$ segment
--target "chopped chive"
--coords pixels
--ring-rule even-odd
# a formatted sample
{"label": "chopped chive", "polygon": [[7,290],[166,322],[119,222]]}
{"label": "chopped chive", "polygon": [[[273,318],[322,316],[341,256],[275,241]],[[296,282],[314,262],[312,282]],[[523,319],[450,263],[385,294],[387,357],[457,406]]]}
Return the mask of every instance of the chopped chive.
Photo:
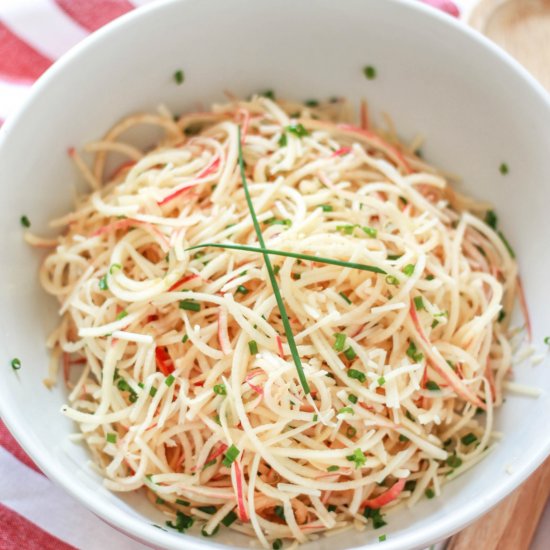
{"label": "chopped chive", "polygon": [[386,536],[387,535],[383,534],[378,537],[379,542],[382,542],[386,541]]}
{"label": "chopped chive", "polygon": [[184,74],[183,70],[179,69],[180,70],[175,71],[174,75],[174,79],[177,84],[180,85],[184,82]]}
{"label": "chopped chive", "polygon": [[347,359],[351,361],[357,357],[357,355],[353,348],[349,347],[344,351],[344,355]]}
{"label": "chopped chive", "polygon": [[357,396],[353,394],[349,394],[348,396],[348,400],[354,404],[356,404],[358,400],[358,398]]}
{"label": "chopped chive", "polygon": [[314,414],[312,418],[313,423],[314,422],[317,422],[318,420],[318,415],[316,414]]}
{"label": "chopped chive", "polygon": [[260,96],[267,98],[273,101],[275,100],[275,93],[272,89],[268,89],[259,93]]}
{"label": "chopped chive", "polygon": [[128,314],[129,313],[125,310],[123,310],[116,316],[116,320],[120,320],[127,316]]}
{"label": "chopped chive", "polygon": [[117,388],[121,391],[132,391],[132,389],[128,383],[124,378],[120,378],[117,383]]}
{"label": "chopped chive", "polygon": [[309,107],[316,107],[319,105],[319,101],[314,99],[309,99],[304,102],[304,106],[305,105]]}
{"label": "chopped chive", "polygon": [[286,146],[288,141],[286,133],[283,133],[279,139],[278,141],[278,145],[281,147],[285,147]]}
{"label": "chopped chive", "polygon": [[221,522],[224,526],[228,527],[234,523],[237,519],[237,516],[235,512],[231,511],[221,520]]}
{"label": "chopped chive", "polygon": [[106,434],[106,441],[109,443],[116,443],[117,439],[117,434],[115,433],[110,433]]}
{"label": "chopped chive", "polygon": [[506,248],[512,259],[515,259],[516,255],[510,244],[504,235],[501,231],[498,231],[498,234]]}
{"label": "chopped chive", "polygon": [[185,310],[197,312],[201,310],[201,305],[200,303],[189,300],[183,300],[179,302],[179,308]]}
{"label": "chopped chive", "polygon": [[439,321],[436,319],[435,318],[432,322],[431,327],[432,329],[436,328],[439,324]]}
{"label": "chopped chive", "polygon": [[425,490],[425,494],[426,498],[430,499],[434,498],[435,494],[434,490],[432,488],[428,488]]}
{"label": "chopped chive", "polygon": [[243,285],[239,285],[236,290],[236,292],[244,295],[248,294],[249,290],[244,286]]}
{"label": "chopped chive", "polygon": [[543,341],[546,345],[550,345],[550,336],[546,336],[548,337],[545,337]]}
{"label": "chopped chive", "polygon": [[399,285],[399,279],[392,275],[386,275],[385,280],[388,285],[397,286]]}
{"label": "chopped chive", "polygon": [[359,449],[355,449],[355,450],[352,455],[350,455],[346,456],[346,459],[351,462],[355,463],[356,470],[357,469],[361,467],[365,464],[366,460],[366,458],[363,452]]}
{"label": "chopped chive", "polygon": [[238,456],[240,452],[240,451],[233,443],[226,452],[223,459],[222,464],[227,467],[230,467],[233,462],[235,461]]}
{"label": "chopped chive", "polygon": [[200,506],[202,507],[198,507],[197,509],[203,512],[211,515],[217,512],[217,510],[216,506]]}
{"label": "chopped chive", "polygon": [[330,465],[332,466],[327,467],[327,472],[332,472],[337,471],[339,470],[339,466],[335,465]]}
{"label": "chopped chive", "polygon": [[414,342],[412,340],[409,342],[409,346],[406,352],[407,356],[408,356],[416,362],[420,362],[423,358],[423,354],[419,352],[418,351],[416,346]]}
{"label": "chopped chive", "polygon": [[406,436],[402,434],[400,434],[399,437],[399,441],[402,442],[408,442],[409,440],[410,439]]}
{"label": "chopped chive", "polygon": [[406,482],[404,489],[408,491],[412,492],[415,490],[417,482],[414,480],[410,480]]}
{"label": "chopped chive", "polygon": [[407,264],[402,270],[405,275],[410,277],[414,273],[415,267],[415,265],[413,264]]}
{"label": "chopped chive", "polygon": [[182,338],[182,343],[186,343],[187,342],[189,338],[188,334],[184,334],[184,336]]}
{"label": "chopped chive", "polygon": [[110,265],[109,272],[110,274],[114,274],[117,271],[122,269],[122,268],[121,264],[117,263]]}
{"label": "chopped chive", "polygon": [[338,409],[337,415],[342,414],[354,414],[353,408],[348,406],[349,407],[344,407],[339,410]]}
{"label": "chopped chive", "polygon": [[227,393],[226,386],[223,384],[215,384],[213,388],[214,393],[218,395],[227,395]]}
{"label": "chopped chive", "polygon": [[485,223],[493,229],[496,230],[497,226],[498,220],[496,213],[492,210],[488,210],[486,213],[485,218]]}
{"label": "chopped chive", "polygon": [[176,504],[183,506],[190,506],[190,502],[180,499],[176,499]]}
{"label": "chopped chive", "polygon": [[425,310],[425,308],[422,296],[415,296],[414,299],[415,308],[417,311],[424,310]]}
{"label": "chopped chive", "polygon": [[462,463],[462,459],[455,454],[449,456],[446,460],[447,465],[453,468],[458,468]]}
{"label": "chopped chive", "polygon": [[440,386],[434,381],[430,380],[428,380],[426,384],[426,389],[430,390],[431,391],[438,391],[440,390]]}
{"label": "chopped chive", "polygon": [[[273,269],[270,258],[267,252],[262,252],[279,311],[293,360],[297,371],[298,377],[306,395],[310,393],[310,388],[304,373],[302,363],[299,355],[286,310]],[[254,208],[251,196],[249,191],[245,173],[241,139],[241,129],[239,125],[238,130],[238,157],[241,177],[247,203],[253,223],[254,228],[261,248],[265,250],[265,242],[262,233]]]}
{"label": "chopped chive", "polygon": [[11,366],[13,370],[19,370],[21,367],[21,362],[19,358],[13,358],[11,361]]}
{"label": "chopped chive", "polygon": [[276,264],[273,268],[274,275],[277,275],[279,273],[281,266],[277,265]]}
{"label": "chopped chive", "polygon": [[379,509],[373,509],[366,507],[363,514],[366,519],[372,519],[374,529],[378,529],[388,524],[384,520],[382,515]]}
{"label": "chopped chive", "polygon": [[402,257],[402,254],[388,254],[387,257],[387,259],[393,261],[397,260]]}
{"label": "chopped chive", "polygon": [[202,469],[204,470],[211,466],[215,465],[216,463],[216,459],[213,459],[205,463]]}
{"label": "chopped chive", "polygon": [[356,225],[344,224],[346,225],[338,225],[336,226],[336,230],[341,232],[346,235],[351,235],[355,229]]}
{"label": "chopped chive", "polygon": [[378,378],[377,383],[378,381],[379,386],[383,386],[384,385],[386,381],[384,377],[382,376]]}
{"label": "chopped chive", "polygon": [[339,294],[348,304],[352,304],[352,302],[347,295],[343,292],[339,292]]}
{"label": "chopped chive", "polygon": [[169,387],[174,383],[175,379],[175,378],[171,373],[169,376],[165,378],[164,383]]}
{"label": "chopped chive", "polygon": [[99,279],[99,281],[98,285],[100,290],[104,291],[108,290],[108,288],[107,275],[105,274],[104,276]]}
{"label": "chopped chive", "polygon": [[301,278],[301,274],[299,273],[293,273],[292,275],[292,279],[295,280],[300,280]]}
{"label": "chopped chive", "polygon": [[362,228],[363,232],[372,238],[376,238],[377,236],[377,229],[371,227],[365,226],[363,227]]}
{"label": "chopped chive", "polygon": [[286,127],[286,130],[300,138],[303,137],[308,136],[309,134],[308,130],[300,123],[296,124],[293,124]]}
{"label": "chopped chive", "polygon": [[334,350],[340,352],[344,350],[345,343],[346,339],[346,334],[342,333],[336,333],[335,335],[334,333],[335,341],[333,347]]}
{"label": "chopped chive", "polygon": [[264,222],[267,225],[283,225],[287,227],[289,227],[292,225],[292,221],[289,219],[281,219],[273,217],[274,218],[270,218]]}
{"label": "chopped chive", "polygon": [[274,508],[274,512],[280,519],[285,520],[285,517],[284,510],[283,506],[275,506]]}
{"label": "chopped chive", "polygon": [[430,274],[426,276],[426,280],[428,281],[432,281],[435,278],[434,275]]}
{"label": "chopped chive", "polygon": [[191,516],[186,515],[179,511],[176,511],[176,522],[168,521],[166,523],[167,526],[177,530],[182,533],[189,528],[193,526],[194,520]]}
{"label": "chopped chive", "polygon": [[349,438],[353,438],[357,434],[357,430],[353,427],[352,426],[348,426],[348,427],[346,430],[346,436]]}
{"label": "chopped chive", "polygon": [[347,376],[350,378],[358,380],[360,383],[364,383],[366,381],[366,377],[365,373],[355,369],[349,369],[347,372]]}
{"label": "chopped chive", "polygon": [[508,174],[509,172],[509,168],[507,164],[502,162],[499,168],[501,174],[504,175]]}
{"label": "chopped chive", "polygon": [[503,321],[506,316],[506,314],[504,310],[500,310],[497,320],[499,323]]}
{"label": "chopped chive", "polygon": [[273,550],[279,550],[282,548],[283,544],[282,540],[279,538],[278,538],[273,541],[272,546]]}
{"label": "chopped chive", "polygon": [[151,397],[153,397],[155,396],[157,392],[157,388],[156,388],[153,386],[151,386],[149,393]]}
{"label": "chopped chive", "polygon": [[320,206],[323,212],[329,212],[333,211],[333,206],[326,204],[325,204],[320,205]]}
{"label": "chopped chive", "polygon": [[20,221],[21,225],[26,228],[29,228],[31,225],[29,218],[25,215],[23,215],[22,217],[21,215]]}
{"label": "chopped chive", "polygon": [[368,80],[372,80],[376,78],[377,73],[375,67],[368,65],[363,68],[363,72],[365,76]]}
{"label": "chopped chive", "polygon": [[160,497],[157,497],[155,503],[159,505],[162,505],[166,503],[166,501]]}
{"label": "chopped chive", "polygon": [[462,444],[466,445],[470,445],[476,441],[477,441],[477,437],[471,432],[461,438],[461,440]]}
{"label": "chopped chive", "polygon": [[248,344],[249,350],[251,355],[257,355],[258,353],[258,346],[256,341],[254,340],[252,340],[248,342]]}
{"label": "chopped chive", "polygon": [[[387,274],[384,270],[378,267],[369,265],[343,261],[334,259],[311,255],[283,251],[271,249],[267,249],[264,247],[255,247],[244,245],[213,243],[205,243],[184,249],[187,251],[207,247],[260,253],[264,255],[268,254],[286,257],[297,258],[307,261],[322,263],[355,269],[382,274]],[[280,268],[279,266],[274,266],[273,271],[277,274]]]}

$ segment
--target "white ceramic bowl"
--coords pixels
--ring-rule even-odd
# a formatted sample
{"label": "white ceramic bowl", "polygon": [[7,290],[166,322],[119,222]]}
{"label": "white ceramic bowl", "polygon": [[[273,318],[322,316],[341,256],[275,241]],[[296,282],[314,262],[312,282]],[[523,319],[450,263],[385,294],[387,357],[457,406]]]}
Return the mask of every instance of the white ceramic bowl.
{"label": "white ceramic bowl", "polygon": [[[301,98],[337,96],[368,99],[374,110],[391,112],[404,136],[426,135],[425,155],[440,166],[463,176],[467,192],[494,202],[504,229],[519,256],[534,327],[534,342],[542,347],[542,338],[550,332],[548,228],[550,193],[550,104],[544,91],[526,72],[493,45],[453,20],[421,5],[395,0],[270,0],[185,0],[160,3],[128,15],[101,30],[63,58],[40,80],[23,110],[0,130],[0,209],[5,238],[0,276],[0,413],[10,429],[44,472],[102,518],[137,538],[160,547],[194,549],[219,547],[223,543],[247,548],[248,541],[229,534],[209,539],[159,530],[151,525],[163,519],[139,496],[110,494],[86,465],[86,450],[66,440],[74,426],[58,413],[65,396],[61,386],[49,392],[42,386],[48,359],[43,340],[57,321],[56,306],[40,288],[36,276],[41,254],[23,244],[19,216],[28,215],[36,232],[46,232],[47,219],[68,211],[75,174],[65,152],[68,146],[79,146],[100,135],[120,117],[140,109],[151,110],[162,101],[176,112],[223,99],[223,89],[242,96],[271,87],[280,97]],[[447,485],[441,498],[422,501],[413,511],[390,515],[384,546],[377,541],[378,532],[348,533],[307,546],[318,550],[358,548],[412,549],[442,539],[482,514],[523,481],[550,452],[550,370],[547,363],[535,368],[522,364],[514,370],[518,381],[537,385],[545,391],[538,400],[509,396],[497,422],[505,437],[492,454],[466,475]],[[361,71],[369,63],[378,69],[377,80],[367,81]],[[186,74],[185,85],[176,86],[171,75],[180,67]],[[22,369],[14,373],[10,367],[11,357],[21,357]],[[508,164],[511,172],[505,177],[498,172],[501,161]]]}

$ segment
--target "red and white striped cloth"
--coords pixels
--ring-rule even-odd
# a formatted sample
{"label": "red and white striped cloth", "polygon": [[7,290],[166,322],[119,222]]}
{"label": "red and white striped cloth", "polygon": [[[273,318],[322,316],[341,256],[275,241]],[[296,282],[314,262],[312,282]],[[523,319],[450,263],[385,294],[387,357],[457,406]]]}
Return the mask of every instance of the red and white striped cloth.
{"label": "red and white striped cloth", "polygon": [[33,82],[56,60],[64,53],[88,35],[113,19],[137,7],[152,2],[149,0],[0,0],[0,121],[5,120],[25,99]]}
{"label": "red and white striped cloth", "polygon": [[[108,526],[45,477],[19,446],[0,420],[0,492],[0,548],[4,550],[70,550],[74,548],[85,550],[102,550],[109,547],[119,550],[138,550],[145,547]],[[131,10],[154,0],[0,0],[0,124],[19,107],[26,97],[33,82],[59,57],[86,36],[111,20]],[[550,537],[550,508],[547,508],[546,518],[532,550],[543,550]],[[436,6],[456,16],[458,11],[451,0],[421,0],[427,3]]]}

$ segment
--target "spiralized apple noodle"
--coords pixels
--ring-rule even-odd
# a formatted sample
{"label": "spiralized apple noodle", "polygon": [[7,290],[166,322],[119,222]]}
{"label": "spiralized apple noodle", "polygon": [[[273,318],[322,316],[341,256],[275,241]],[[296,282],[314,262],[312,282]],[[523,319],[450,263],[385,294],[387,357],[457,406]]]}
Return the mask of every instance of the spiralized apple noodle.
{"label": "spiralized apple noodle", "polygon": [[[60,364],[70,391],[63,413],[76,422],[108,489],[124,492],[145,488],[149,497],[170,519],[169,525],[183,532],[195,522],[206,536],[227,528],[256,537],[267,548],[278,538],[303,543],[320,533],[383,526],[386,512],[440,493],[442,484],[476,464],[491,449],[494,408],[501,405],[512,356],[506,325],[515,301],[517,267],[511,251],[493,227],[483,221],[488,206],[463,197],[450,187],[448,179],[396,138],[394,131],[378,133],[370,129],[364,104],[359,127],[351,124],[349,103],[342,101],[305,105],[257,97],[174,118],[165,110],[126,118],[85,150],[94,154],[91,169],[77,152],[70,151],[93,191],[77,199],[75,210],[52,224],[65,229],[53,243],[28,235],[29,243],[56,246],[43,263],[39,276],[45,289],[59,299],[62,321],[48,341],[53,351],[49,384],[54,382]],[[211,242],[259,247],[239,170],[239,125],[247,181],[267,248],[376,266],[383,274],[276,254],[270,256],[311,392],[307,395],[300,384],[262,254],[252,251],[195,246]],[[159,126],[166,134],[154,149],[144,152],[121,140],[125,132],[136,125]],[[106,176],[108,156],[114,152],[129,157],[111,176]]]}

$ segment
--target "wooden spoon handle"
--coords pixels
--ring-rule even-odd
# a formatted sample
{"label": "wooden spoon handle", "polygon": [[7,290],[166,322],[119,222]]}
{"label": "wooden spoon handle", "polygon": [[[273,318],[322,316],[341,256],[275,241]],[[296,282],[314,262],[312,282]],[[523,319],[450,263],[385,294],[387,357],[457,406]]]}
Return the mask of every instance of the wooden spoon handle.
{"label": "wooden spoon handle", "polygon": [[453,537],[447,546],[447,550],[528,550],[546,503],[550,494],[550,457],[525,483],[490,512]]}

